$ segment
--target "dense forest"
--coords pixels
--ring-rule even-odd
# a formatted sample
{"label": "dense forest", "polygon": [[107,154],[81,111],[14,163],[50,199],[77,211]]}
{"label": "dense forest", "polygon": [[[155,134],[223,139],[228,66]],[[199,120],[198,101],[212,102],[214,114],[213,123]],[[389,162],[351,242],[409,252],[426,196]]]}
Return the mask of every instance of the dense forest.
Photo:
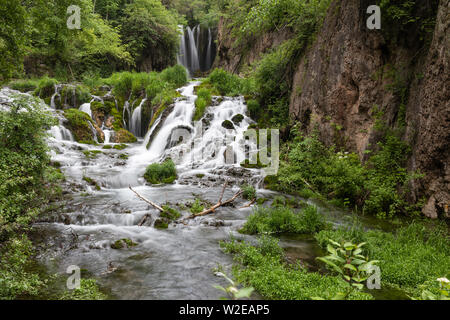
{"label": "dense forest", "polygon": [[[230,299],[316,300],[341,299],[362,300],[383,299],[448,300],[450,291],[449,191],[450,139],[448,31],[449,1],[329,0],[0,0],[0,299],[217,299],[223,295]],[[81,285],[75,289],[66,288],[69,265],[81,269]],[[370,5],[380,8],[379,28],[369,28]],[[276,164],[276,172],[268,171]]]}

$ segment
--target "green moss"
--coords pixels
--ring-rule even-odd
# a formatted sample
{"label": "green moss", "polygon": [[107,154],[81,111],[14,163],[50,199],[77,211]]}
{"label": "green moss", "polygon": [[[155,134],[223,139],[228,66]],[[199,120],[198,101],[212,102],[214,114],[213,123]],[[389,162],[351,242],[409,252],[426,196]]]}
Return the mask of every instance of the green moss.
{"label": "green moss", "polygon": [[126,238],[115,241],[112,245],[111,243],[111,247],[112,249],[116,249],[131,248],[137,246],[137,243],[136,243],[129,239]]}
{"label": "green moss", "polygon": [[177,210],[166,205],[164,205],[161,207],[165,210],[159,214],[161,217],[166,218],[170,220],[175,220],[182,216],[181,215]]}
{"label": "green moss", "polygon": [[35,91],[35,94],[41,98],[49,98],[54,94],[55,90],[55,85],[59,83],[56,79],[45,77],[43,77],[43,78],[39,80],[37,87]]}
{"label": "green moss", "polygon": [[162,163],[163,164],[158,163],[154,163],[148,166],[144,175],[145,180],[152,184],[159,184],[163,183],[168,184],[172,183],[176,180],[177,176],[175,165],[172,160],[169,159]]}
{"label": "green moss", "polygon": [[36,90],[38,87],[39,81],[34,79],[22,79],[20,80],[16,80],[8,84],[8,85],[11,89],[20,91],[24,93]]}
{"label": "green moss", "polygon": [[118,150],[123,150],[127,148],[129,146],[123,143],[120,144],[117,144],[113,146],[113,149]]}
{"label": "green moss", "polygon": [[123,118],[121,113],[115,108],[111,108],[110,110],[110,114],[114,117],[113,127],[115,131],[119,131],[122,127],[123,129]]}
{"label": "green moss", "polygon": [[155,228],[160,229],[167,229],[168,227],[168,221],[164,218],[162,219],[156,219],[154,225]]}
{"label": "green moss", "polygon": [[125,129],[122,128],[117,131],[116,132],[115,138],[117,143],[133,143],[137,142],[137,138],[130,132]]}
{"label": "green moss", "polygon": [[204,206],[201,201],[201,200],[197,198],[191,206],[190,211],[194,214],[196,214],[202,212],[204,210]]}
{"label": "green moss", "polygon": [[101,153],[102,155],[102,151],[98,150],[86,150],[82,151],[86,158],[89,159],[93,159],[97,158]]}
{"label": "green moss", "polygon": [[234,129],[234,127],[233,123],[229,120],[226,120],[222,122],[222,127],[226,128],[227,129],[232,129],[230,130]]}
{"label": "green moss", "polygon": [[89,115],[77,109],[69,109],[64,111],[64,115],[68,122],[67,126],[72,132],[74,137],[77,142],[85,142],[94,143],[92,132],[89,123],[93,123]]}
{"label": "green moss", "polygon": [[236,114],[236,115],[232,117],[231,121],[235,124],[238,125],[244,120],[244,116],[241,114]]}
{"label": "green moss", "polygon": [[95,187],[95,189],[99,191],[100,189],[101,191],[101,187],[100,186],[96,181],[89,177],[85,176],[83,176],[82,180],[86,181],[89,184]]}

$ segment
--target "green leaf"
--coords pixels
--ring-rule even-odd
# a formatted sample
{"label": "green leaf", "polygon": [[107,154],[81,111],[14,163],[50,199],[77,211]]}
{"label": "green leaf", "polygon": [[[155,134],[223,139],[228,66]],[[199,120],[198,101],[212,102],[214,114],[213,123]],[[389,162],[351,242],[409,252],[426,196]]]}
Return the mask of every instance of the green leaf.
{"label": "green leaf", "polygon": [[355,271],[357,271],[356,267],[350,264],[345,264],[344,267],[345,268]]}

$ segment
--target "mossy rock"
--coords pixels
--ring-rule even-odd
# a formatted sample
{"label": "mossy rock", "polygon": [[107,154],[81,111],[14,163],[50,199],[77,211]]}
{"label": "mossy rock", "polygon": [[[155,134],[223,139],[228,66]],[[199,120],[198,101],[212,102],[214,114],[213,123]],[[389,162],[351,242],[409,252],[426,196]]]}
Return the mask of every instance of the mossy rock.
{"label": "mossy rock", "polygon": [[111,114],[114,118],[113,127],[115,131],[118,131],[123,128],[123,119],[122,115],[116,108],[112,108],[110,111],[110,116]]}
{"label": "mossy rock", "polygon": [[57,80],[52,78],[45,77],[40,80],[39,81],[37,88],[35,90],[35,95],[36,95],[43,99],[47,98],[51,98],[51,97],[55,92],[55,85],[59,83],[58,82]]}
{"label": "mossy rock", "polygon": [[98,157],[98,155],[102,154],[102,151],[98,150],[84,150],[83,153],[84,154],[86,158],[90,159],[94,159]]}
{"label": "mossy rock", "polygon": [[89,185],[94,186],[97,191],[101,190],[101,188],[99,184],[94,180],[93,179],[86,176],[83,176],[83,180],[87,182]]}
{"label": "mossy rock", "polygon": [[113,149],[118,150],[123,150],[127,148],[129,146],[123,143],[122,144],[118,144],[113,146]]}
{"label": "mossy rock", "polygon": [[95,143],[93,134],[91,128],[89,124],[90,122],[92,125],[92,121],[89,115],[77,109],[69,109],[64,111],[64,116],[68,121],[67,126],[71,131],[76,141],[79,142]]}
{"label": "mossy rock", "polygon": [[115,142],[118,143],[133,143],[137,142],[137,138],[130,132],[125,129],[122,128],[117,131],[116,130],[115,138]]}
{"label": "mossy rock", "polygon": [[175,220],[182,216],[181,215],[180,212],[166,205],[164,205],[161,207],[165,210],[164,211],[160,213],[160,217],[166,218],[170,220]]}
{"label": "mossy rock", "polygon": [[111,247],[112,249],[116,249],[131,248],[137,246],[138,244],[129,239],[126,238],[115,241],[112,245],[111,243]]}
{"label": "mossy rock", "polygon": [[234,125],[233,124],[230,120],[226,120],[222,122],[222,127],[226,128],[227,129],[231,129],[231,130],[235,129]]}
{"label": "mossy rock", "polygon": [[157,218],[154,223],[154,227],[157,229],[167,229],[170,221],[166,218]]}
{"label": "mossy rock", "polygon": [[63,104],[67,104],[67,106],[75,108],[79,108],[83,104],[89,102],[91,98],[90,90],[86,86],[82,85],[77,85],[75,86],[70,85],[64,86],[61,92],[61,100]]}
{"label": "mossy rock", "polygon": [[241,114],[235,114],[237,115],[233,116],[232,121],[234,124],[238,125],[244,120],[244,116]]}

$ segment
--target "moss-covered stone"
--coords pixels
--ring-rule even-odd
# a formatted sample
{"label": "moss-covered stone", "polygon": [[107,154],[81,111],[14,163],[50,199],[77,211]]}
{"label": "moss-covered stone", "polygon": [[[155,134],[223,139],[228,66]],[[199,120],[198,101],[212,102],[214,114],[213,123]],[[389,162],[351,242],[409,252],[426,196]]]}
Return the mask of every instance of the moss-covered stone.
{"label": "moss-covered stone", "polygon": [[96,181],[89,177],[85,176],[83,176],[83,180],[87,182],[90,185],[94,187],[95,187],[96,190],[101,190],[101,187],[100,186]]}
{"label": "moss-covered stone", "polygon": [[114,139],[116,143],[133,143],[137,142],[137,138],[130,132],[125,129],[122,128],[117,131],[116,131]]}
{"label": "moss-covered stone", "polygon": [[232,121],[234,124],[238,125],[243,121],[244,117],[242,114],[235,114],[237,115],[233,116]]}
{"label": "moss-covered stone", "polygon": [[222,122],[222,127],[226,128],[227,129],[234,129],[234,127],[233,123],[229,120],[226,120]]}
{"label": "moss-covered stone", "polygon": [[157,218],[154,223],[154,227],[158,229],[166,229],[168,228],[169,220],[166,218]]}
{"label": "moss-covered stone", "polygon": [[93,134],[91,129],[90,122],[92,125],[92,121],[89,115],[77,109],[69,109],[64,112],[65,117],[68,121],[67,126],[71,131],[74,137],[77,142],[86,142],[95,143]]}
{"label": "moss-covered stone", "polygon": [[112,249],[116,249],[131,248],[137,246],[138,244],[134,242],[130,239],[125,238],[115,241],[112,245],[111,243],[111,247]]}
{"label": "moss-covered stone", "polygon": [[182,216],[181,215],[177,210],[172,208],[167,205],[163,205],[162,207],[164,210],[164,211],[160,213],[160,217],[166,218],[170,220],[175,220]]}
{"label": "moss-covered stone", "polygon": [[67,107],[79,108],[83,104],[89,102],[91,98],[90,90],[86,86],[82,85],[78,85],[74,86],[72,85],[64,86],[61,92],[61,100],[63,104]]}

